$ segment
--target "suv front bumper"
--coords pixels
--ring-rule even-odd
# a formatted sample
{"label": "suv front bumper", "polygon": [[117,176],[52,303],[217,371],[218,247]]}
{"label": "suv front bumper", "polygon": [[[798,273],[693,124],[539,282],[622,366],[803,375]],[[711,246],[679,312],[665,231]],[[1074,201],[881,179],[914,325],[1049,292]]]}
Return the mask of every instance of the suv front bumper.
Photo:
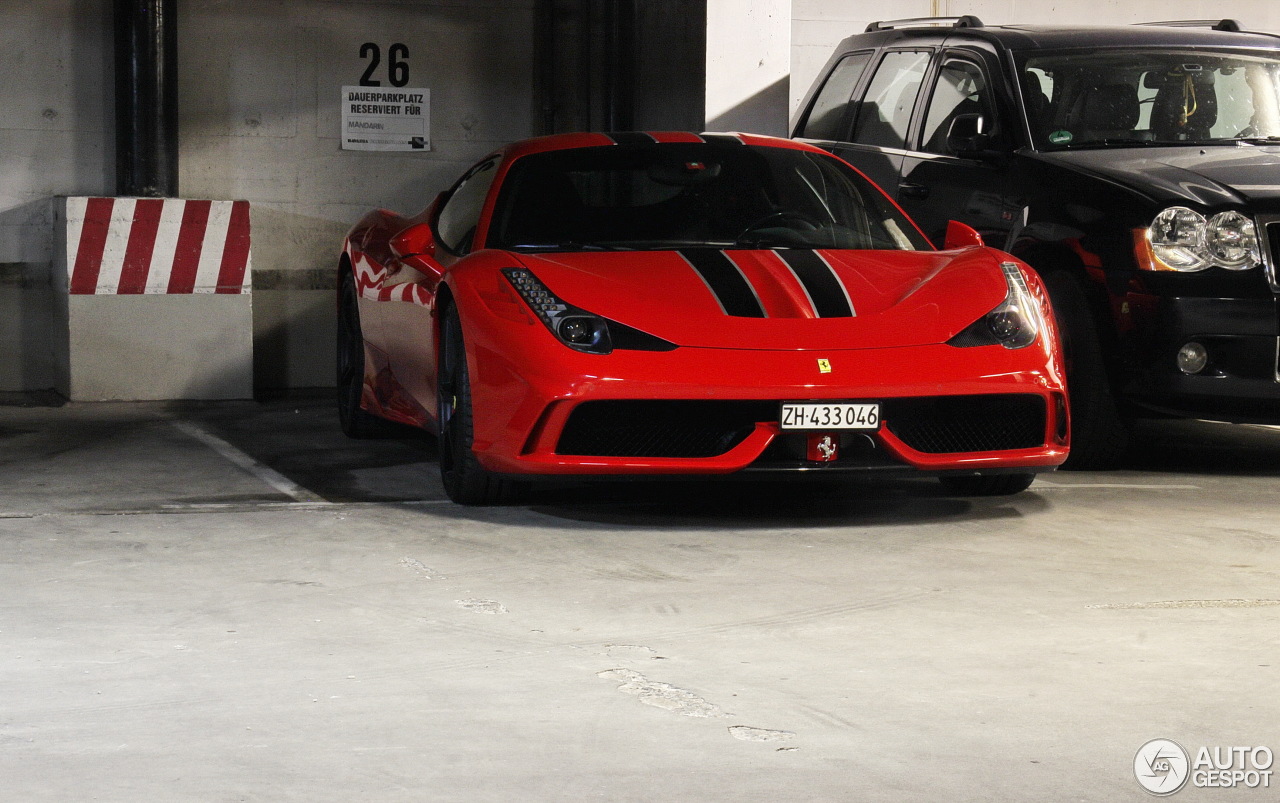
{"label": "suv front bumper", "polygon": [[[1142,366],[1124,386],[1126,398],[1146,408],[1179,415],[1241,422],[1280,423],[1280,302],[1275,298],[1166,298],[1157,299],[1155,323],[1149,330],[1155,334],[1142,343],[1130,343],[1134,364]],[[1200,343],[1209,355],[1208,365],[1198,374],[1186,374],[1178,368],[1177,353],[1185,344]]]}

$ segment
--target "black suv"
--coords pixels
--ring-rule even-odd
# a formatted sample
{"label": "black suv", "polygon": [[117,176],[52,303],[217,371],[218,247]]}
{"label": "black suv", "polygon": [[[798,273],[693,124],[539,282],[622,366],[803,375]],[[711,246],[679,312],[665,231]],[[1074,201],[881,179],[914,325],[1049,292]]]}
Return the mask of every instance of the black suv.
{"label": "black suv", "polygon": [[800,108],[792,135],[835,152],[887,189],[940,247],[950,218],[970,224],[992,245],[1018,255],[1043,275],[1065,335],[1073,415],[1072,465],[1097,468],[1116,462],[1127,441],[1128,423],[1138,415],[1173,415],[1258,423],[1280,422],[1280,73],[1280,36],[1242,31],[1234,20],[1181,22],[1117,27],[984,26],[975,16],[876,23],[842,42]]}

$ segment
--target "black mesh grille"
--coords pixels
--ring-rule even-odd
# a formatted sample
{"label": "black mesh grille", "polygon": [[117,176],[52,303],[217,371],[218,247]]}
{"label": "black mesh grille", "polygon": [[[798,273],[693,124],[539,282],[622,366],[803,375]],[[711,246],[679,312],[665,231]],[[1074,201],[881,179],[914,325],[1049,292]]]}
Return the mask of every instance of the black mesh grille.
{"label": "black mesh grille", "polygon": [[1046,414],[1044,402],[1040,396],[1027,394],[1009,394],[896,399],[886,400],[883,404],[882,417],[887,428],[908,446],[917,451],[928,453],[995,451],[1038,447],[1044,443]]}
{"label": "black mesh grille", "polygon": [[733,401],[627,401],[587,401],[574,409],[561,434],[556,450],[557,454],[590,456],[695,458],[721,455],[741,443],[751,432],[758,421],[777,420],[778,404],[773,402]]}

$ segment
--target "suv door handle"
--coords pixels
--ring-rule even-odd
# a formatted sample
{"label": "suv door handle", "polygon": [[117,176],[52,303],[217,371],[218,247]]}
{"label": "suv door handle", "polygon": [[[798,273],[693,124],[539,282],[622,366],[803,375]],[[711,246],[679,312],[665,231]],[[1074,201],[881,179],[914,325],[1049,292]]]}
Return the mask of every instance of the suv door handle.
{"label": "suv door handle", "polygon": [[929,187],[920,184],[908,182],[903,182],[899,184],[899,191],[902,197],[919,200],[923,200],[929,197],[930,192]]}

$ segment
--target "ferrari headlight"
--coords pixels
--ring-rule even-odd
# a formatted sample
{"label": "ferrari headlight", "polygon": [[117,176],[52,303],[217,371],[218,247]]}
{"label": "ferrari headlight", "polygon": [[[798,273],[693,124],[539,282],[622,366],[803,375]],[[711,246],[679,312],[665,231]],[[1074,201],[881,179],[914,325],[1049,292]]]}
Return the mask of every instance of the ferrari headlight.
{"label": "ferrari headlight", "polygon": [[1261,258],[1256,227],[1251,219],[1237,211],[1221,212],[1208,219],[1192,209],[1176,206],[1161,211],[1146,230],[1138,230],[1140,237],[1138,244],[1139,266],[1145,269],[1192,272],[1215,266],[1233,270],[1245,270],[1260,264]]}
{"label": "ferrari headlight", "polygon": [[607,323],[604,319],[597,316],[575,315],[562,317],[558,323],[556,330],[561,339],[571,346],[588,350],[597,345],[608,341],[609,332]]}
{"label": "ferrari headlight", "polygon": [[1006,262],[1000,264],[1009,291],[1002,303],[947,342],[955,347],[969,347],[999,344],[1008,349],[1019,349],[1033,344],[1044,325],[1039,306],[1027,285],[1021,270],[1016,263]]}
{"label": "ferrari headlight", "polygon": [[501,271],[522,298],[552,333],[566,345],[579,351],[606,355],[612,351],[608,321],[603,318],[567,304],[550,292],[531,271],[521,268],[508,268]]}
{"label": "ferrari headlight", "polygon": [[610,354],[614,349],[641,351],[670,351],[676,349],[678,345],[639,330],[570,305],[556,296],[529,270],[522,268],[506,268],[501,271],[520,296],[546,327],[565,345],[578,351],[595,354]]}

